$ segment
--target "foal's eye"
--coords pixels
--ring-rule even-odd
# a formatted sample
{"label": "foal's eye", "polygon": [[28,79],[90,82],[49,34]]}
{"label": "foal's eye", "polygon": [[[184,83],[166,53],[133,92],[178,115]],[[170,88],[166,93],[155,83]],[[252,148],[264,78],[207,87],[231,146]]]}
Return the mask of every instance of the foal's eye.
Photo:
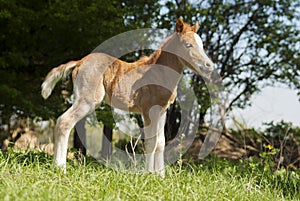
{"label": "foal's eye", "polygon": [[188,48],[192,48],[194,46],[190,43],[187,43],[186,46]]}

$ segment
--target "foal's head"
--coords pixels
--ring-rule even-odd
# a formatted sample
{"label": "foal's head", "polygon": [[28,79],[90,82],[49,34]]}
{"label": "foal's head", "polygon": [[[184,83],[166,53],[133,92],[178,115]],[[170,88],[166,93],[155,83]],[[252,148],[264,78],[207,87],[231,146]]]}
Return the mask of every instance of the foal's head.
{"label": "foal's head", "polygon": [[213,63],[206,54],[203,47],[203,43],[201,39],[197,33],[198,27],[198,21],[193,27],[183,21],[182,18],[179,18],[176,23],[176,32],[174,38],[173,44],[175,44],[173,52],[177,54],[179,59],[183,64],[187,66],[196,73],[207,78],[209,78],[212,71],[213,71],[214,65]]}

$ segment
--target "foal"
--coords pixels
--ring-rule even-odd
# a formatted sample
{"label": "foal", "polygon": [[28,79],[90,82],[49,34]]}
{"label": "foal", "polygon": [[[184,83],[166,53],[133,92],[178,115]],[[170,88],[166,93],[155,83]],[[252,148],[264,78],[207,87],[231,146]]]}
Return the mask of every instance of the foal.
{"label": "foal", "polygon": [[176,31],[163,42],[158,50],[148,57],[144,57],[137,61],[132,63],[128,63],[103,53],[93,53],[86,56],[78,61],[72,61],[55,68],[50,71],[42,85],[42,95],[46,100],[58,81],[72,73],[75,100],[72,106],[58,118],[55,131],[55,142],[54,159],[53,164],[65,170],[68,139],[71,130],[75,125],[79,121],[87,115],[94,111],[97,106],[103,101],[109,104],[113,107],[141,114],[144,120],[145,146],[145,162],[147,171],[164,175],[164,149],[165,145],[164,128],[166,116],[166,111],[170,104],[175,100],[177,93],[176,91],[180,76],[185,66],[202,76],[208,78],[213,70],[213,63],[204,52],[202,40],[196,33],[198,29],[198,22],[192,27],[179,18],[176,23]]}

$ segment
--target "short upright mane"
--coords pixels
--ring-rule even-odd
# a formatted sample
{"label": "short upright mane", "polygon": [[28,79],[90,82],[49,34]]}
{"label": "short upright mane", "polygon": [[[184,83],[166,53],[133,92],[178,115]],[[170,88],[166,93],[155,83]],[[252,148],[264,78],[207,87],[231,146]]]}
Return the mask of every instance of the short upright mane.
{"label": "short upright mane", "polygon": [[157,63],[156,62],[161,55],[163,51],[162,52],[163,47],[167,44],[174,35],[175,34],[172,34],[166,38],[159,46],[157,50],[156,50],[149,56],[144,56],[140,57],[140,59],[132,63],[139,65],[144,65],[142,64],[146,65],[151,64]]}

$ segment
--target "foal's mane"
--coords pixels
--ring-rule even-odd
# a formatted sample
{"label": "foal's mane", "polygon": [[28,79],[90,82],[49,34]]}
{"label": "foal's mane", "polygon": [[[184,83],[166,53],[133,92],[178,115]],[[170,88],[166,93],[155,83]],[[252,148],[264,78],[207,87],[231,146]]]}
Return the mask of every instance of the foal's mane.
{"label": "foal's mane", "polygon": [[156,63],[156,62],[161,55],[163,51],[162,52],[163,47],[167,44],[174,35],[175,34],[172,34],[166,38],[159,46],[157,50],[156,50],[149,56],[141,56],[138,61],[133,62],[134,66],[138,66],[152,64]]}
{"label": "foal's mane", "polygon": [[164,46],[170,41],[173,36],[179,32],[182,34],[184,34],[188,32],[196,32],[198,24],[194,26],[190,26],[190,25],[184,22],[182,22],[182,30],[176,30],[177,33],[174,33],[167,37],[160,45],[158,49],[149,56],[143,56],[138,60],[132,63],[136,66],[136,65],[138,66],[143,65],[152,64],[156,63],[157,59],[159,58],[163,51],[162,51]]}

